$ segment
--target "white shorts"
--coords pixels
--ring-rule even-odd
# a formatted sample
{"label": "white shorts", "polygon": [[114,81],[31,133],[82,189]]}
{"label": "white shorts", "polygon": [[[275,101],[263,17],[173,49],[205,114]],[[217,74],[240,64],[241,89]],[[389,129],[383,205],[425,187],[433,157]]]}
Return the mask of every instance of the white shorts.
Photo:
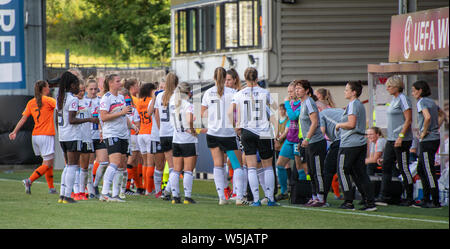
{"label": "white shorts", "polygon": [[130,135],[130,145],[131,151],[140,151],[140,147],[138,141],[138,135]]}
{"label": "white shorts", "polygon": [[140,150],[142,154],[151,153],[151,135],[149,134],[138,134],[138,141]]}
{"label": "white shorts", "polygon": [[55,149],[54,148],[54,144],[55,140],[54,136],[40,135],[35,135],[37,136],[32,136],[32,145],[34,152],[36,156],[42,156],[44,160],[50,160],[54,158]]}

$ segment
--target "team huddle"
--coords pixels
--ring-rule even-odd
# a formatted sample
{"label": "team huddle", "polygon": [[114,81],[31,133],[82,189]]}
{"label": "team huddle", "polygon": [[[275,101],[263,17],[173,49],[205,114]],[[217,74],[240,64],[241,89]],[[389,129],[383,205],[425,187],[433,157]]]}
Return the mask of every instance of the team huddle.
{"label": "team huddle", "polygon": [[[66,162],[61,178],[59,203],[72,203],[89,198],[97,198],[101,201],[124,202],[128,194],[152,195],[176,204],[181,202],[180,173],[183,177],[184,205],[197,203],[192,197],[193,173],[198,157],[198,133],[206,133],[206,142],[214,162],[213,174],[220,205],[230,204],[225,191],[228,185],[227,164],[233,172],[232,180],[235,205],[278,206],[278,202],[287,196],[287,170],[290,160],[295,160],[299,179],[305,176],[311,179],[312,195],[306,206],[321,207],[328,205],[326,199],[332,183],[333,176],[337,173],[344,198],[343,209],[354,209],[352,185],[356,185],[363,198],[361,210],[376,211],[374,191],[365,167],[367,147],[365,107],[359,99],[362,92],[361,82],[347,82],[344,95],[349,102],[345,109],[335,107],[318,99],[308,80],[294,80],[288,87],[284,103],[278,105],[269,90],[258,85],[258,71],[250,66],[244,71],[245,88],[241,83],[238,73],[234,69],[226,70],[219,66],[214,72],[214,85],[203,93],[200,112],[194,109],[192,84],[180,82],[174,73],[168,73],[161,82],[141,83],[135,79],[121,79],[119,75],[109,74],[102,83],[91,77],[84,80],[79,70],[69,70],[60,75],[57,99],[48,97],[50,90],[47,81],[38,81],[35,85],[35,98],[29,101],[18,124],[10,136],[11,141],[31,114],[35,124],[32,136],[34,153],[43,158],[43,162],[24,183],[26,193],[30,194],[32,182],[45,174],[51,193],[56,193],[52,179],[55,149],[55,123],[54,112],[56,108],[58,138]],[[419,81],[413,84],[413,95],[418,101],[417,107],[420,133],[419,173],[424,184],[424,205],[439,206],[436,172],[430,165],[434,165],[434,156],[439,145],[439,128],[444,119],[443,111],[427,96],[431,95],[427,82]],[[387,81],[389,93],[395,97],[388,110],[388,142],[392,140],[392,148],[385,163],[407,165],[412,137],[411,126],[411,102],[403,93],[403,84],[396,75]],[[405,205],[413,205],[411,174],[408,167],[400,167],[407,196]],[[274,118],[274,113],[284,110],[288,118],[280,132],[280,122]],[[167,185],[163,188],[163,174],[166,164],[170,170]],[[274,196],[277,187],[276,178],[281,188],[281,195]],[[265,198],[260,200],[259,188],[261,184]],[[131,190],[131,182],[136,186],[136,193]]]}

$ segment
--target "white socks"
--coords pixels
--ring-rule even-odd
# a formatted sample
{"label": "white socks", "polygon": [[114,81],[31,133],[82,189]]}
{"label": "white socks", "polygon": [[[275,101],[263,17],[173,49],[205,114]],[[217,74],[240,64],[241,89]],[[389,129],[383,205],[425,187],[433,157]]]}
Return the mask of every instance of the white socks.
{"label": "white socks", "polygon": [[120,187],[122,183],[123,175],[123,171],[125,171],[121,168],[118,168],[115,173],[113,178],[112,185],[113,183],[112,193],[112,197],[118,197],[118,196],[120,192]]}
{"label": "white socks", "polygon": [[79,167],[78,165],[67,165],[66,169],[64,170],[66,171],[65,174],[64,178],[65,182],[65,192],[64,196],[68,198],[70,198],[74,184],[75,180],[75,176],[77,171]]}
{"label": "white socks", "polygon": [[187,197],[191,198],[192,189],[193,181],[193,175],[192,171],[184,171],[183,185],[184,187],[184,196]]}
{"label": "white socks", "polygon": [[99,186],[99,184],[105,171],[105,170],[109,164],[109,162],[100,162],[96,172],[96,175],[93,186],[95,187]]}
{"label": "white socks", "polygon": [[224,189],[225,184],[224,183],[224,168],[219,166],[215,166],[213,171],[214,179],[215,184],[217,193],[218,193],[219,199],[225,200]]}
{"label": "white socks", "polygon": [[161,186],[163,175],[163,171],[160,171],[155,168],[154,175],[155,192],[158,193],[161,191]]}
{"label": "white socks", "polygon": [[244,180],[244,171],[241,167],[234,170],[233,179],[233,184],[235,187],[236,195],[237,199],[241,199],[243,198]]}
{"label": "white socks", "polygon": [[[117,165],[111,163],[106,169],[103,179],[103,183],[102,192],[101,190],[102,195],[107,195],[113,182],[114,176],[117,170]],[[96,179],[100,177],[97,174]],[[100,166],[99,167],[100,169]]]}
{"label": "white socks", "polygon": [[171,187],[172,196],[175,197],[179,197],[179,182],[180,172],[178,171],[173,170],[169,177],[169,180],[171,184],[170,189]]}
{"label": "white socks", "polygon": [[272,166],[270,166],[265,168],[264,169],[264,176],[265,194],[268,199],[273,202],[274,200],[274,195],[275,179],[274,172]]}
{"label": "white socks", "polygon": [[66,185],[65,184],[65,177],[67,170],[67,166],[66,164],[62,172],[61,177],[60,193],[60,195],[64,196],[65,194]]}
{"label": "white socks", "polygon": [[257,173],[257,169],[252,167],[249,167],[248,170],[248,179],[252,194],[253,194],[253,201],[256,202],[259,200],[259,185]]}

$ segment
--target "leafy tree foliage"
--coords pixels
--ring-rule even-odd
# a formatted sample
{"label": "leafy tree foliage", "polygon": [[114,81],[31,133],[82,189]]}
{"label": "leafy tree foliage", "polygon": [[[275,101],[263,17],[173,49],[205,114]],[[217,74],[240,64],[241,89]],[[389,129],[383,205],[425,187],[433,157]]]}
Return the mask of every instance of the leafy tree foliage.
{"label": "leafy tree foliage", "polygon": [[170,57],[170,0],[47,0],[47,30],[49,38],[60,39],[64,39],[74,42],[85,42],[98,49],[107,53],[114,54],[122,60],[127,60],[134,54],[149,57],[153,61],[158,61],[167,62]]}

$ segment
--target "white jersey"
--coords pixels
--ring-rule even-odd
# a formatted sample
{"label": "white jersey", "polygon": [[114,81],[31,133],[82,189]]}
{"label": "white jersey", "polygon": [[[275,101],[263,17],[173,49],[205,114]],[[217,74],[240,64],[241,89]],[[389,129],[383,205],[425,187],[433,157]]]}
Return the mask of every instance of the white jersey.
{"label": "white jersey", "polygon": [[193,105],[186,100],[182,100],[180,107],[179,114],[176,118],[175,107],[175,100],[173,95],[169,100],[170,118],[170,122],[174,128],[173,137],[173,143],[183,144],[190,143],[198,143],[198,138],[185,131],[190,127],[187,121],[187,117],[188,113],[193,113]]}
{"label": "white jersey", "polygon": [[[105,122],[103,122],[103,130],[102,128],[103,135],[103,139],[116,137],[122,139],[129,139],[129,131],[127,125],[127,118],[126,114],[116,118]],[[122,111],[126,104],[125,103],[124,96],[120,94],[116,96],[109,92],[102,97],[100,104],[100,111],[106,111],[109,113],[117,113]]]}
{"label": "white jersey", "polygon": [[[160,92],[156,97],[154,109],[158,109],[160,119],[160,123],[159,132],[160,137],[169,137],[173,136],[174,131],[171,121],[170,123],[171,116],[169,112],[170,109],[166,106],[162,106],[162,98],[165,92]],[[153,122],[154,126],[157,124]]]}
{"label": "white jersey", "polygon": [[[152,127],[151,131],[150,138],[151,141],[155,141],[160,142],[159,128],[158,127],[156,123],[156,121],[154,113],[154,111],[151,117],[152,119]],[[152,103],[153,99],[149,101],[149,107]]]}
{"label": "white jersey", "polygon": [[204,94],[202,101],[202,106],[208,107],[207,114],[208,112],[207,125],[208,130],[207,133],[209,135],[221,137],[235,137],[236,134],[234,130],[233,125],[228,116],[228,112],[231,110],[234,93],[238,92],[234,89],[226,87],[224,89],[223,95],[219,97],[216,86],[209,88]]}
{"label": "white jersey", "polygon": [[71,93],[66,93],[64,104],[62,110],[58,110],[57,117],[58,115],[58,125],[59,141],[73,141],[82,140],[81,133],[81,124],[69,124],[69,112],[72,111],[78,112],[79,99]]}
{"label": "white jersey", "polygon": [[[139,124],[140,122],[140,117],[138,112],[136,108],[134,107],[132,107],[132,113],[126,115],[130,122],[134,124]],[[131,132],[130,133],[131,135]]]}
{"label": "white jersey", "polygon": [[[91,113],[97,112],[99,115],[100,111],[99,109],[100,105],[100,102],[101,98],[97,96],[91,99],[86,97],[85,97],[89,102],[89,106]],[[94,123],[89,123],[91,128],[91,133],[92,139],[100,139],[100,131],[99,129],[95,130],[93,128]],[[101,122],[100,117],[98,117],[100,121],[101,125],[100,123],[99,126],[102,125],[102,120]]]}
{"label": "white jersey", "polygon": [[270,109],[269,106],[273,104],[273,100],[270,95],[269,91],[258,86],[253,87],[247,87],[241,90],[234,95],[233,102],[235,104],[238,111],[238,120],[240,120],[238,127],[243,128],[252,132],[266,139],[273,138],[274,136],[271,126],[270,121],[270,112],[266,110]]}
{"label": "white jersey", "polygon": [[[90,99],[89,99],[85,97],[83,99],[79,99],[77,115],[75,116],[79,119],[91,118],[92,114],[89,105],[90,107]],[[81,128],[81,137],[83,142],[92,142],[92,123],[90,122],[87,122],[80,124]]]}

